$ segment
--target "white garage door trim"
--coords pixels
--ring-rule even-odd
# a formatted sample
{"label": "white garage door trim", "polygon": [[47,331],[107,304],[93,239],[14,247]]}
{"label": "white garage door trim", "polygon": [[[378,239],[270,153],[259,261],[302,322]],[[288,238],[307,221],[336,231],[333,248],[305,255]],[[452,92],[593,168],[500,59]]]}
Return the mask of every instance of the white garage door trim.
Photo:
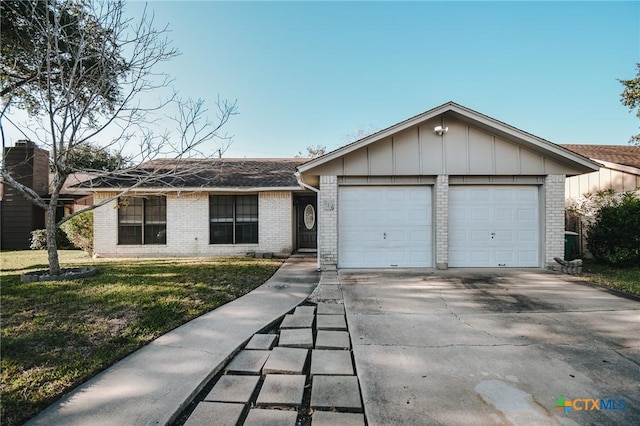
{"label": "white garage door trim", "polygon": [[540,206],[537,186],[451,186],[449,192],[449,267],[538,267],[540,262]]}
{"label": "white garage door trim", "polygon": [[432,190],[430,186],[344,186],[339,188],[338,215],[338,267],[347,268],[431,267],[433,263],[432,210]]}

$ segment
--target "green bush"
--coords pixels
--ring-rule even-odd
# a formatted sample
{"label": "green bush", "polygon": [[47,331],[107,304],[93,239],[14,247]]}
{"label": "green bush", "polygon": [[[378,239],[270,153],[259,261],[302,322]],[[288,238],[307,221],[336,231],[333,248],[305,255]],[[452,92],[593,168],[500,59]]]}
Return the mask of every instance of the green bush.
{"label": "green bush", "polygon": [[62,228],[73,245],[87,252],[90,256],[93,255],[93,211],[86,211],[70,219],[61,226]]}
{"label": "green bush", "polygon": [[640,264],[640,199],[635,192],[627,192],[617,199],[612,200],[600,208],[595,215],[595,219],[589,230],[587,240],[589,250],[595,258],[612,265],[622,266]]}
{"label": "green bush", "polygon": [[[46,229],[39,229],[31,232],[31,241],[30,248],[33,250],[47,250],[46,233]],[[66,235],[64,231],[59,228],[56,231],[56,243],[58,249],[68,249],[73,248],[73,244],[69,240]]]}

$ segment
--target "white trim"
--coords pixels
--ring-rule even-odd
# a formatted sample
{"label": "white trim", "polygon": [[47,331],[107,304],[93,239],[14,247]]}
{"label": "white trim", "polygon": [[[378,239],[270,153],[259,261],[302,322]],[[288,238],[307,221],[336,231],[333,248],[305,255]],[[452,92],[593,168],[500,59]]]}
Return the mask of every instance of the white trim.
{"label": "white trim", "polygon": [[[215,187],[141,187],[130,190],[129,193],[134,192],[147,192],[151,193],[158,192],[166,193],[177,192],[181,193],[186,192],[249,192],[253,193],[258,192],[274,192],[281,191],[290,192],[301,191],[301,188],[297,186],[291,187],[225,187],[223,188]],[[68,192],[85,194],[95,192],[118,192],[128,190],[125,188],[108,188],[102,187],[100,188],[73,188]]]}
{"label": "white trim", "polygon": [[591,159],[602,164],[606,168],[623,172],[634,174],[640,176],[640,169],[635,167],[631,166],[622,165],[618,163],[613,163],[593,158]]}

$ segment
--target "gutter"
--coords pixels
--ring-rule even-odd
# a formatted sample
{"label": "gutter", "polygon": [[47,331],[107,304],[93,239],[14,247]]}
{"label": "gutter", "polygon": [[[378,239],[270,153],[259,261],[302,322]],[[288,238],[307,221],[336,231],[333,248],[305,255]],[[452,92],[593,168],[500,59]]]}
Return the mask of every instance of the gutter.
{"label": "gutter", "polygon": [[[320,252],[320,237],[321,223],[319,215],[319,208],[316,208],[317,234],[317,271],[319,272],[321,271]],[[295,171],[294,175],[297,181],[301,188],[307,189],[312,191],[317,194],[317,207],[319,207],[319,198],[320,190],[305,183],[304,184],[300,171]]]}

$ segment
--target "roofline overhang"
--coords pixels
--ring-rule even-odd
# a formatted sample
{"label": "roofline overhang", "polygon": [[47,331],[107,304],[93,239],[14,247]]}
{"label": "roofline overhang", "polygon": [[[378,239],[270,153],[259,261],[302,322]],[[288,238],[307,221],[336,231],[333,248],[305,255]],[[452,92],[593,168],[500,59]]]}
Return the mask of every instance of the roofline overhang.
{"label": "roofline overhang", "polygon": [[303,191],[299,186],[292,186],[290,187],[215,187],[143,187],[131,189],[125,188],[108,188],[104,187],[98,188],[84,188],[77,190],[84,193],[89,192],[122,192],[126,191],[129,193],[148,193],[152,192],[157,193],[180,192],[266,192],[289,191]]}
{"label": "roofline overhang", "polygon": [[640,168],[638,168],[631,166],[624,165],[617,163],[610,162],[594,158],[591,159],[596,161],[606,168],[614,170],[628,173],[633,174],[640,176]]}
{"label": "roofline overhang", "polygon": [[599,170],[600,164],[588,158],[541,138],[451,101],[415,116],[326,154],[301,165],[296,168],[302,173],[359,149],[370,144],[422,123],[444,113],[451,112],[464,119],[468,120],[495,131],[498,133],[518,139],[536,148],[549,152],[555,156],[575,163],[583,168],[585,173]]}

